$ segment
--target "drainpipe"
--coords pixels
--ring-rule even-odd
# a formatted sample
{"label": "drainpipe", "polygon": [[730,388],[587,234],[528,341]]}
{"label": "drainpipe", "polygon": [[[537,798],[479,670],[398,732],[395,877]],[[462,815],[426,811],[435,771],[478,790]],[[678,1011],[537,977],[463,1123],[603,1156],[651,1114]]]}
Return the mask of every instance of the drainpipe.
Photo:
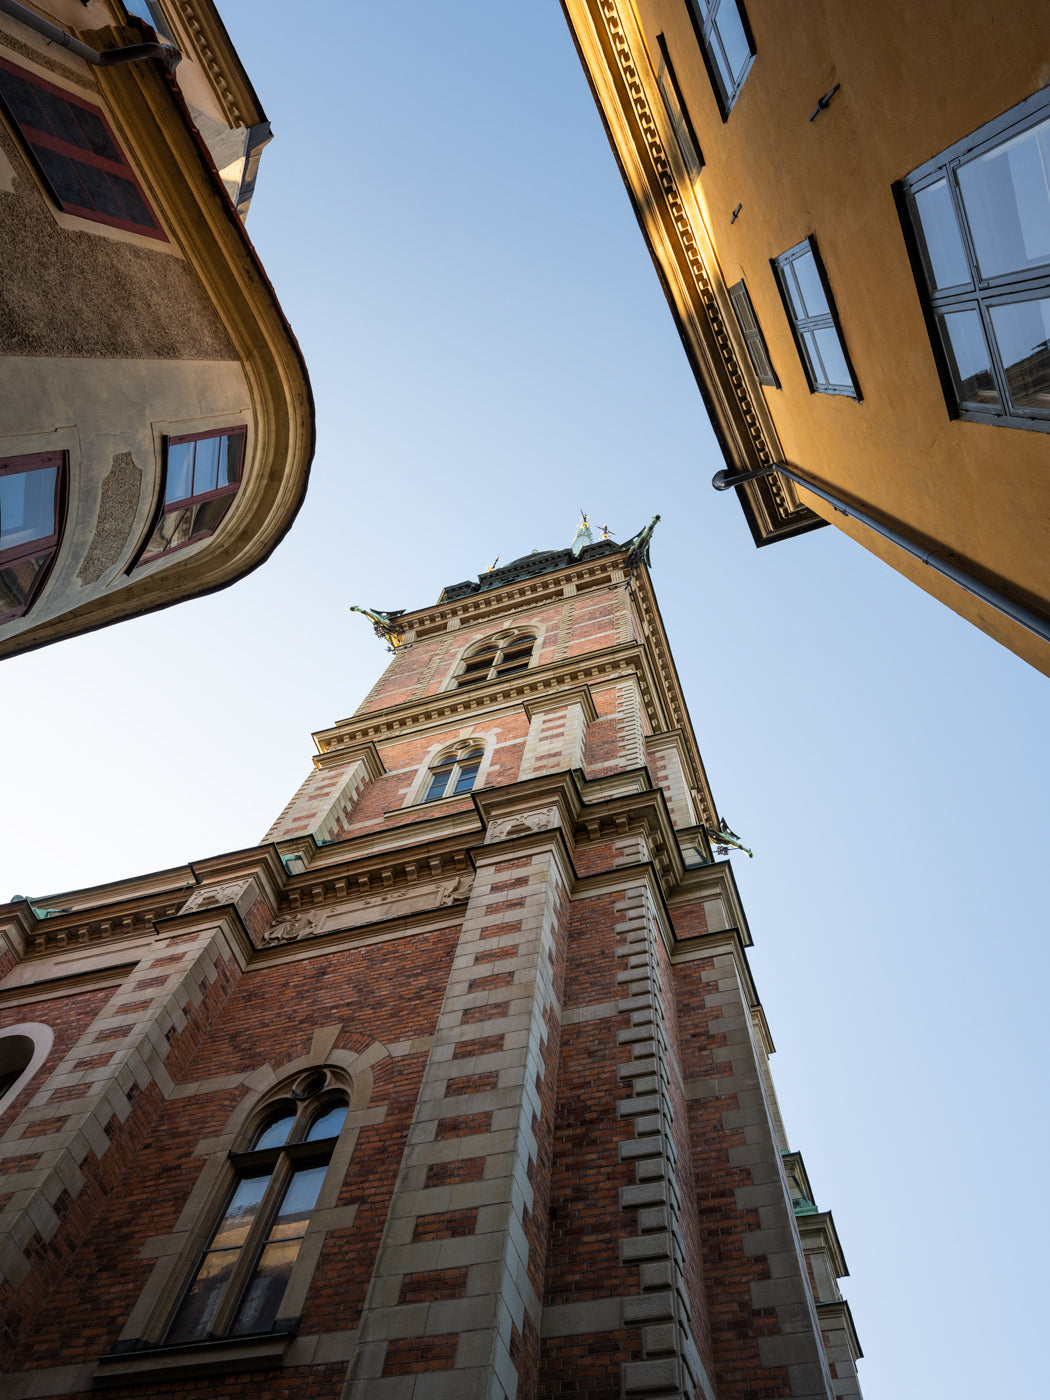
{"label": "drainpipe", "polygon": [[156,42],[143,43],[110,50],[98,51],[76,39],[65,30],[45,19],[16,0],[0,0],[0,11],[14,18],[52,42],[65,48],[94,66],[110,66],[148,59],[160,59],[168,72],[173,72],[183,56],[176,47]]}
{"label": "drainpipe", "polygon": [[1050,643],[1050,620],[933,552],[917,544],[856,506],[848,503],[825,488],[809,480],[795,469],[779,462],[733,475],[724,469],[716,473],[712,480],[713,488],[721,491],[775,474],[785,476],[832,506],[836,511],[856,520],[1012,621],[1018,624],[1044,642]]}

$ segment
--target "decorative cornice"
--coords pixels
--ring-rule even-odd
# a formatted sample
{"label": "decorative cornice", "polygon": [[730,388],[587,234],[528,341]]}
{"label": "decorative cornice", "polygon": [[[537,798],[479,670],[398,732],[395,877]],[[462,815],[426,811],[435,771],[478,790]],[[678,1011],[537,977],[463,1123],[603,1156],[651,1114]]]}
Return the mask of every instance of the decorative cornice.
{"label": "decorative cornice", "polygon": [[[697,233],[710,243],[691,192],[684,198],[682,185],[689,189],[683,166],[680,175],[661,137],[656,105],[651,102],[635,48],[645,49],[644,38],[638,33],[632,46],[633,20],[624,17],[619,0],[565,0],[565,7],[578,41],[600,107],[604,107],[602,74],[595,70],[595,47],[608,67],[613,100],[623,116],[633,115],[637,133],[633,139],[625,136],[638,156],[645,152],[652,175],[647,179],[642,168],[637,172],[649,201],[632,185],[626,151],[618,146],[611,112],[605,112],[608,129],[644,230],[651,237],[654,196],[661,195],[666,216],[660,223],[672,245],[668,250],[691,284],[690,310],[706,319],[709,335],[699,338],[698,351],[719,360],[722,376],[713,376],[735,411],[735,423],[744,434],[742,466],[763,466],[781,458],[778,447],[769,445],[776,432],[763,405],[756,403],[747,375],[737,355],[720,300],[721,282],[717,291],[707,266],[717,262],[709,246],[706,258]],[[746,487],[747,498],[759,517],[769,515],[773,506],[770,534],[787,526],[792,533],[807,522],[821,523],[780,478],[773,476]],[[595,45],[586,44],[581,22],[585,16],[594,30]],[[644,69],[652,68],[646,52]]]}
{"label": "decorative cornice", "polygon": [[488,684],[450,690],[419,700],[360,714],[312,735],[322,755],[370,740],[388,741],[433,725],[441,725],[461,717],[496,713],[498,708],[540,700],[566,690],[612,684],[629,675],[637,679],[651,727],[661,730],[668,727],[667,704],[673,698],[663,694],[649,664],[644,645],[627,643],[595,653],[534,668]]}

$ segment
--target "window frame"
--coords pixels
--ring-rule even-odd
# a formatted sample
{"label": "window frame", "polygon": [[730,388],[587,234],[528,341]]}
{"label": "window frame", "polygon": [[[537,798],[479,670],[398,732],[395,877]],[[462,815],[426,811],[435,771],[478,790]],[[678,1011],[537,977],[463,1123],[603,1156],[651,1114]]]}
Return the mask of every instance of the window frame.
{"label": "window frame", "polygon": [[[825,268],[814,236],[810,235],[770,261],[773,274],[793,336],[810,392],[862,401],[859,384],[847,346]],[[798,316],[792,300],[787,279],[789,269],[807,254],[811,255],[828,310],[815,316]],[[850,381],[849,386],[821,378],[803,338],[805,334],[828,329],[834,330]],[[791,272],[794,283],[798,286],[797,276]]]}
{"label": "window frame", "polygon": [[[532,631],[514,630],[478,640],[462,654],[454,670],[450,689],[470,689],[492,683],[520,673],[531,668],[535,660],[538,638]],[[507,653],[527,640],[531,643],[528,658],[525,664],[510,666]],[[471,661],[485,654],[487,648],[492,649],[495,658],[482,676],[479,668],[469,669]],[[463,677],[469,673],[476,678],[465,683]]]}
{"label": "window frame", "polygon": [[[427,766],[418,799],[420,805],[431,803],[468,795],[478,787],[478,781],[486,756],[486,745],[481,739],[469,738],[452,747],[441,750]],[[441,792],[431,795],[435,774],[443,768],[448,768],[448,777]],[[474,770],[470,786],[460,791],[456,790],[468,766],[473,766]],[[476,755],[476,764],[471,763]]]}
{"label": "window frame", "polygon": [[[755,374],[759,384],[778,389],[782,387],[773,367],[768,348],[744,280],[741,280],[726,289]],[[751,328],[745,326],[741,313],[741,302],[751,320]],[[761,354],[765,369],[759,363],[757,353]]]}
{"label": "window frame", "polygon": [[[247,426],[241,424],[178,435],[164,435],[161,446],[162,464],[158,502],[150,518],[142,544],[127,572],[178,552],[213,536],[224,524],[245,478],[247,455]],[[176,498],[169,502],[166,498],[169,474],[169,452],[171,447],[193,442],[236,437],[240,442],[239,476],[235,482],[204,492],[191,495]],[[211,528],[192,533],[190,537],[161,549],[149,549],[165,515],[196,509],[210,501],[230,498],[230,504]]]}
{"label": "window frame", "polygon": [[[723,123],[727,121],[754,64],[757,54],[756,46],[743,0],[687,0],[687,6]],[[731,69],[719,24],[719,16],[723,6],[732,6],[736,11],[750,53],[740,72],[734,74],[731,86],[727,86],[714,53],[712,36],[726,62],[727,69]],[[700,6],[706,6],[706,13],[701,13]]]}
{"label": "window frame", "polygon": [[676,75],[664,34],[660,32],[656,37],[659,54],[659,59],[656,69],[656,83],[681,156],[687,173],[692,182],[698,179],[705,164],[701,147],[695,133],[689,111]]}
{"label": "window frame", "polygon": [[[116,160],[100,154],[31,124],[18,116],[1,90],[0,107],[16,134],[33,168],[50,198],[59,210],[91,222],[119,229],[158,241],[169,241],[138,178],[102,109],[79,95],[50,81],[0,56],[0,68],[32,87],[42,90],[69,106],[89,113],[101,126],[116,156]],[[148,223],[116,216],[86,204],[76,203],[61,194],[48,174],[39,151],[49,151],[72,162],[113,176],[130,184],[152,222]],[[90,196],[90,190],[84,185],[84,193]]]}
{"label": "window frame", "polygon": [[[265,1330],[234,1332],[239,1311],[246,1299],[271,1230],[297,1168],[324,1164],[325,1170],[317,1196],[323,1192],[340,1137],[347,1126],[351,1109],[351,1094],[323,1071],[308,1072],[301,1080],[324,1074],[326,1083],[314,1092],[304,1094],[295,1086],[269,1098],[252,1117],[248,1130],[239,1136],[243,1145],[230,1151],[226,1161],[225,1186],[216,1210],[210,1212],[210,1227],[193,1259],[162,1329],[161,1347],[199,1347],[210,1343],[276,1336],[295,1330],[298,1320],[282,1315],[281,1309],[301,1258],[311,1222],[308,1218],[277,1305],[273,1324]],[[268,1167],[268,1179],[257,1209],[203,1336],[174,1336],[182,1312],[223,1224],[241,1182],[263,1174]],[[251,1146],[272,1122],[290,1108],[296,1115],[283,1143],[259,1149]],[[347,1109],[335,1135],[310,1142],[306,1138],[314,1122],[339,1103]],[[315,1199],[309,1216],[321,1208]]]}
{"label": "window frame", "polygon": [[60,450],[15,456],[0,455],[0,477],[26,475],[34,471],[57,469],[53,507],[54,530],[48,536],[39,536],[22,544],[0,549],[0,570],[30,556],[47,553],[48,558],[33,580],[22,606],[0,610],[0,624],[25,616],[36,603],[53,569],[64,533],[68,491],[68,453]]}
{"label": "window frame", "polygon": [[[898,215],[949,416],[954,419],[1033,431],[1050,432],[1050,408],[1043,410],[1018,408],[1011,398],[1006,368],[991,322],[991,309],[1026,300],[1050,300],[1050,259],[1027,269],[982,278],[976,246],[959,185],[958,172],[963,166],[1007,144],[1050,119],[1050,88],[1044,88],[920,165],[893,187]],[[964,311],[977,312],[988,350],[991,372],[1000,401],[998,406],[962,398],[952,368],[952,354],[939,318]],[[939,290],[935,288],[932,261],[927,252],[925,230],[916,202],[916,196],[944,181],[970,275],[969,285],[960,282]]]}

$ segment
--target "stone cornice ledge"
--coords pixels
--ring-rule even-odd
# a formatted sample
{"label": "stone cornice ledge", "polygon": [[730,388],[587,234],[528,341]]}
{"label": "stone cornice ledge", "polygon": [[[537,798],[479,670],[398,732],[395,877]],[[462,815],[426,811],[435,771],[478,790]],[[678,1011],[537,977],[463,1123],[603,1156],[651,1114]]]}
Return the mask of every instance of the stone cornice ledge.
{"label": "stone cornice ledge", "polygon": [[653,729],[660,731],[678,726],[683,721],[677,713],[669,724],[667,711],[673,709],[668,694],[657,699],[660,686],[651,669],[643,644],[627,643],[590,655],[532,668],[497,684],[449,690],[418,700],[353,716],[312,735],[321,755],[373,740],[388,740],[429,725],[440,725],[457,716],[492,712],[497,705],[540,701],[563,690],[595,689],[603,683],[614,684],[627,673],[637,676],[647,716]]}

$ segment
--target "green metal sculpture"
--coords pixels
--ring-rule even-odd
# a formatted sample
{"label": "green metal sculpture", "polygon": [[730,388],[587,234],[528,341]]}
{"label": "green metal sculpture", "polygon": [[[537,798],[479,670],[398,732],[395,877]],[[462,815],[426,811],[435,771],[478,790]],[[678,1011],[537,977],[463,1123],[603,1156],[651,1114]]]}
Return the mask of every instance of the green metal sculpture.
{"label": "green metal sculpture", "polygon": [[370,620],[376,635],[394,650],[401,645],[403,638],[403,630],[398,627],[397,619],[403,616],[404,610],[385,612],[360,607],[352,604],[349,611],[360,613]]}

